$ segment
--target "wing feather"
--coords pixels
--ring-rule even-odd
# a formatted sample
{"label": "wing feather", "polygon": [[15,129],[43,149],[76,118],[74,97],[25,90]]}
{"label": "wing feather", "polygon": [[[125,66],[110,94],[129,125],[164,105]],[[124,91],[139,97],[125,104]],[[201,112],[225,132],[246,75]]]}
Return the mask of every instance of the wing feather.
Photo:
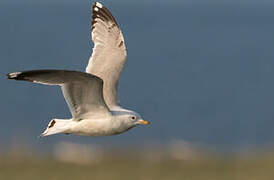
{"label": "wing feather", "polygon": [[99,78],[93,75],[87,73],[75,71],[59,70],[34,70],[32,71],[28,71],[12,73],[8,74],[9,79],[29,81],[32,82],[49,85],[57,85],[61,86],[64,97],[70,109],[72,115],[75,119],[79,119],[85,117],[86,115],[107,114],[111,114],[104,100],[103,95],[103,81]]}
{"label": "wing feather", "polygon": [[118,83],[120,75],[126,60],[126,54],[127,56],[123,35],[115,19],[108,9],[101,4],[97,2],[92,6],[92,13],[93,11],[92,20],[92,39],[94,43],[93,53],[86,68],[86,72],[93,74],[101,78],[104,82],[103,90],[103,94],[105,101],[109,108],[119,106],[117,92]]}

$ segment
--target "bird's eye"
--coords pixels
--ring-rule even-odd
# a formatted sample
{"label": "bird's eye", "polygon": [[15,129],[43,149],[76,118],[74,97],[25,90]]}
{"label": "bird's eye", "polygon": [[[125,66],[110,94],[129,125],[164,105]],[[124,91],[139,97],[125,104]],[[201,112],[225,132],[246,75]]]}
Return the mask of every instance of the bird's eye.
{"label": "bird's eye", "polygon": [[131,119],[134,120],[137,118],[134,116],[132,116]]}

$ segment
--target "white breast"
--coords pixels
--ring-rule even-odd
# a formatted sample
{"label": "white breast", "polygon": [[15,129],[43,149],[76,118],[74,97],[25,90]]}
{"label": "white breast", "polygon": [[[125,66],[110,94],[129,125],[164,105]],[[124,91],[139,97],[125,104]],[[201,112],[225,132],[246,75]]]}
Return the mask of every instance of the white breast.
{"label": "white breast", "polygon": [[85,119],[78,121],[73,121],[71,125],[71,131],[70,133],[78,135],[89,136],[107,136],[119,133],[121,133],[120,131],[122,130],[121,126],[121,122],[114,119],[114,117],[106,117],[108,118],[89,119]]}

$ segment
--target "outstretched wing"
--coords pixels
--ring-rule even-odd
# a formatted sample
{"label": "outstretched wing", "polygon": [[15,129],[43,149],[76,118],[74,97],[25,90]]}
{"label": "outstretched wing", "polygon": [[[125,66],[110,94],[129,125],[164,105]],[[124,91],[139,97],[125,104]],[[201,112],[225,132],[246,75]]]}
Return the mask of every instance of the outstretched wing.
{"label": "outstretched wing", "polygon": [[60,70],[35,70],[31,71],[17,72],[8,74],[9,79],[29,81],[31,82],[49,85],[57,85],[61,86],[63,94],[68,105],[70,109],[72,116],[77,119],[83,118],[87,115],[106,114],[104,113],[110,114],[110,112],[106,104],[105,104],[102,92],[103,86],[103,81],[99,78],[93,75],[86,73],[74,71]]}
{"label": "outstretched wing", "polygon": [[87,67],[85,72],[93,74],[99,77],[104,81],[103,94],[106,103],[110,109],[113,107],[118,106],[117,88],[120,74],[122,70],[126,60],[126,49],[123,36],[121,31],[115,19],[108,9],[101,4],[97,2],[92,6],[92,13],[93,11],[92,20],[92,38],[94,45],[92,56],[91,56]]}

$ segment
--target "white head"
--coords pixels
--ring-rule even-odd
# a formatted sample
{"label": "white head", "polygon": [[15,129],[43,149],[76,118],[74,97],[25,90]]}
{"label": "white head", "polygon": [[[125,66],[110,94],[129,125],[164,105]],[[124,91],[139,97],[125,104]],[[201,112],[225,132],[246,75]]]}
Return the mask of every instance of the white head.
{"label": "white head", "polygon": [[128,113],[127,117],[130,122],[131,123],[135,125],[147,125],[151,124],[147,121],[142,119],[140,115],[137,113],[132,111]]}
{"label": "white head", "polygon": [[122,124],[121,129],[122,127],[123,131],[130,129],[138,125],[147,125],[151,124],[147,121],[143,120],[139,114],[133,111],[116,111],[114,112],[113,112],[119,119]]}

